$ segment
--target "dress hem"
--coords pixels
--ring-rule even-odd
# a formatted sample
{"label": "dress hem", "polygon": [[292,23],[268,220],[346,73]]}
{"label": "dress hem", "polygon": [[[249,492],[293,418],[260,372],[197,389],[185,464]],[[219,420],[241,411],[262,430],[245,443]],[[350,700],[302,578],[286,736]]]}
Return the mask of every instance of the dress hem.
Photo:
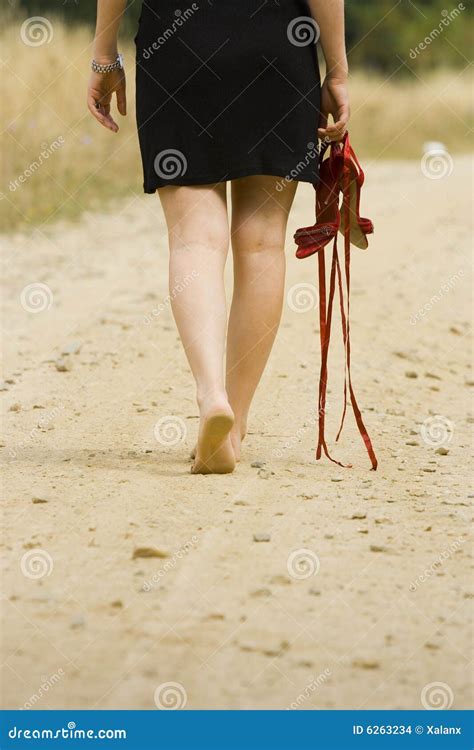
{"label": "dress hem", "polygon": [[152,182],[144,184],[144,193],[149,194],[154,194],[157,189],[169,186],[213,185],[249,176],[268,176],[279,177],[286,182],[303,182],[315,185],[319,180],[318,174],[309,174],[301,173],[294,177],[290,177],[288,171],[283,169],[273,168],[249,167],[241,170],[234,170],[225,175],[216,178],[215,175],[200,175],[187,178],[184,176],[179,176],[169,179],[158,179]]}

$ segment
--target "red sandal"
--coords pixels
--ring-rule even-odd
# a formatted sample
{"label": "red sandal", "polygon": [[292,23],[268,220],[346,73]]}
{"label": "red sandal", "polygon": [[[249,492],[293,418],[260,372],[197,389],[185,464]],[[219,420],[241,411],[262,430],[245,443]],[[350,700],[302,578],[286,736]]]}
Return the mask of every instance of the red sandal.
{"label": "red sandal", "polygon": [[[359,431],[364,441],[373,469],[376,470],[378,463],[353,390],[351,374],[350,319],[350,243],[362,248],[368,247],[367,235],[373,233],[373,225],[370,219],[360,217],[360,194],[364,179],[364,173],[350,144],[347,132],[342,141],[329,145],[329,155],[325,158],[328,146],[321,152],[320,181],[315,187],[317,224],[300,229],[294,234],[297,247],[296,256],[300,259],[318,253],[321,360],[318,411],[319,426],[316,459],[320,458],[323,452],[332,461],[340,466],[347,466],[330,457],[325,438],[325,421],[328,368],[328,356],[336,281],[339,295],[342,331],[345,356],[344,403],[340,427],[336,439],[338,440],[342,431],[347,409],[348,394]],[[329,284],[329,296],[326,292],[326,275],[324,247],[334,239]],[[344,237],[344,280],[337,247],[337,235],[340,231]],[[344,285],[347,293],[347,302],[344,304]],[[342,206],[338,206],[342,192]]]}

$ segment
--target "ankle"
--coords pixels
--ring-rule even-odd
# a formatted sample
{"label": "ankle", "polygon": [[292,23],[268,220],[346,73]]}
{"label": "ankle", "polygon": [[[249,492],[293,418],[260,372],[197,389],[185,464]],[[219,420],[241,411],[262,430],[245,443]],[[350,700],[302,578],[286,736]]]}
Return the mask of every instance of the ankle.
{"label": "ankle", "polygon": [[204,391],[198,391],[196,397],[197,403],[200,410],[202,411],[212,406],[219,405],[229,405],[228,398],[225,390],[216,388]]}

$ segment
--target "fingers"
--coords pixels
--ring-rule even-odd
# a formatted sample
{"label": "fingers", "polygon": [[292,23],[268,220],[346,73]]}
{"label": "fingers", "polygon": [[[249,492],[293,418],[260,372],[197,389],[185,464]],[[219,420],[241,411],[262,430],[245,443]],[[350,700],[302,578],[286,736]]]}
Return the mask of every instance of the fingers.
{"label": "fingers", "polygon": [[117,107],[119,112],[122,116],[126,116],[127,112],[126,95],[126,87],[125,82],[117,89],[116,95],[117,99]]}
{"label": "fingers", "polygon": [[327,116],[324,123],[322,117],[321,119],[320,127],[318,129],[318,136],[322,139],[327,138],[332,141],[341,141],[346,131],[349,120],[349,105],[343,105],[338,112],[337,119],[334,123],[327,125]]}
{"label": "fingers", "polygon": [[110,105],[105,105],[97,102],[93,94],[89,93],[87,102],[89,111],[96,120],[104,127],[114,132],[118,132],[119,128],[113,119],[110,114]]}

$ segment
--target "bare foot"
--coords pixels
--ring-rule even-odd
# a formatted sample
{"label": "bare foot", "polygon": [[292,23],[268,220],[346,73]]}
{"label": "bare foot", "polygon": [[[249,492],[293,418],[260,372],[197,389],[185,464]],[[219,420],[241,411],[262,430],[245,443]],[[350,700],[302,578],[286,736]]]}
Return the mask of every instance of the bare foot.
{"label": "bare foot", "polygon": [[194,463],[191,471],[196,474],[229,473],[234,470],[236,461],[230,435],[234,422],[234,416],[229,404],[215,404],[202,410],[200,424],[198,440],[195,452]]}
{"label": "bare foot", "polygon": [[241,458],[241,444],[244,439],[246,435],[246,431],[241,429],[238,425],[234,424],[234,426],[231,431],[230,436],[234,452],[236,462],[239,462]]}

